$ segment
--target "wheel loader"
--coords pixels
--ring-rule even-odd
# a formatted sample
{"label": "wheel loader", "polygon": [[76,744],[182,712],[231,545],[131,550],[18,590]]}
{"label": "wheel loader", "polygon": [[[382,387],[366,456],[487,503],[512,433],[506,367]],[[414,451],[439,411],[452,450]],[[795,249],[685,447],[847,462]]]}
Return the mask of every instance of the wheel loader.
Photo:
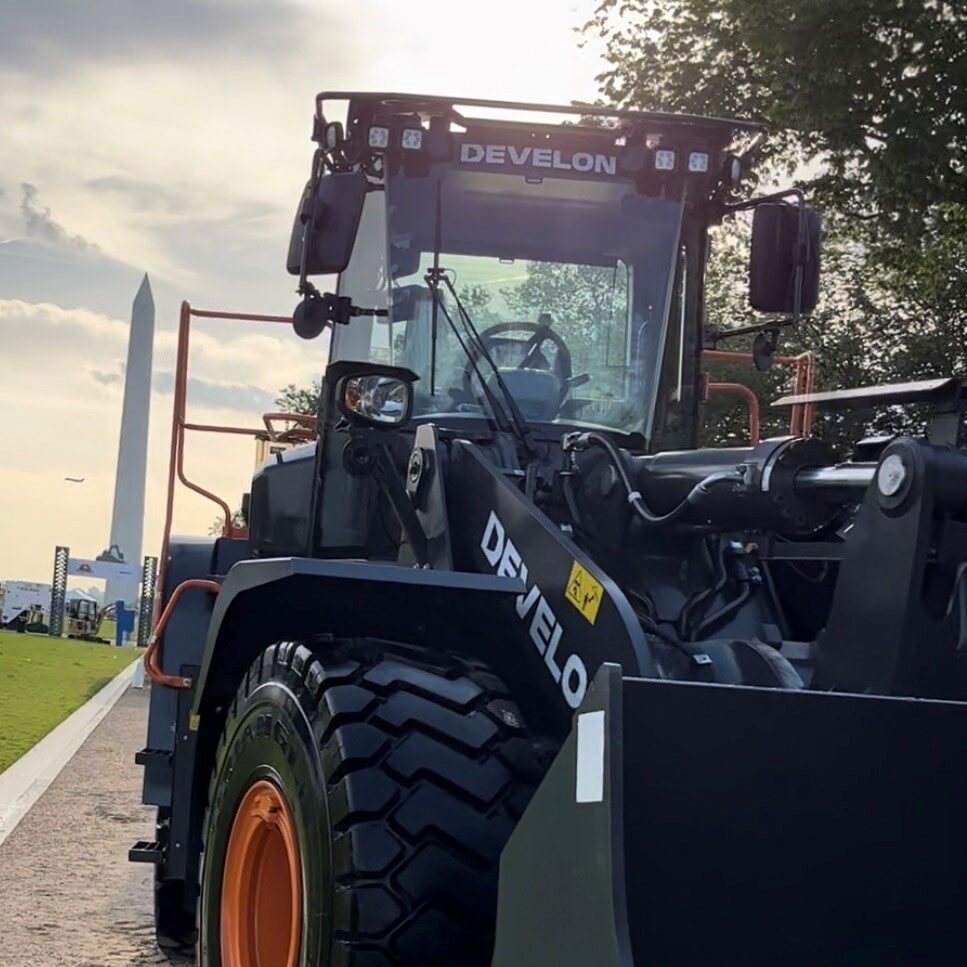
{"label": "wheel loader", "polygon": [[[213,541],[170,537],[175,479],[220,502],[183,471],[184,432],[218,429],[189,422],[184,409],[189,322],[221,313],[182,308],[160,606],[145,662],[152,683],[143,800],[157,809],[157,838],[135,844],[130,859],[154,863],[157,936],[162,947],[193,950],[203,967],[368,967],[764,964],[948,964],[963,956],[961,918],[967,899],[967,456],[965,383],[953,378],[817,393],[801,385],[772,405],[792,416],[789,434],[741,447],[699,448],[704,356],[728,335],[705,326],[704,281],[712,227],[751,210],[750,288],[757,362],[768,366],[782,330],[817,304],[822,222],[797,191],[757,197],[746,185],[766,133],[756,122],[624,110],[379,93],[328,93],[317,96],[311,174],[298,206],[286,265],[300,289],[291,324],[307,340],[329,331],[332,346],[311,442],[272,454],[252,479],[241,527],[225,512],[226,533]],[[858,440],[840,451],[808,433],[816,407],[908,407],[923,415],[922,434]],[[323,276],[337,276],[335,293],[316,288]]]}

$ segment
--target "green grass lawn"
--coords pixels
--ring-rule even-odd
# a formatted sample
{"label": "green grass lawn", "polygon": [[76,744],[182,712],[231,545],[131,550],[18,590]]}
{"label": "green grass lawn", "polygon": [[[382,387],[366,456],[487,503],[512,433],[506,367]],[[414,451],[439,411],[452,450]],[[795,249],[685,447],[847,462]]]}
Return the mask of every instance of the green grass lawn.
{"label": "green grass lawn", "polygon": [[134,649],[28,634],[0,631],[0,773],[134,660],[137,656]]}

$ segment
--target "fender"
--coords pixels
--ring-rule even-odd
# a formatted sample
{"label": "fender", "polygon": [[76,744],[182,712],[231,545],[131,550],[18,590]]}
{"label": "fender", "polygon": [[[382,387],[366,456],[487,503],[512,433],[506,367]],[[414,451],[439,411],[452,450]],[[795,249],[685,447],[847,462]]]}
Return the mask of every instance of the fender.
{"label": "fender", "polygon": [[[499,645],[510,637],[500,631],[501,602],[512,602],[525,588],[517,578],[408,568],[396,565],[329,559],[279,558],[241,560],[229,569],[208,619],[204,650],[191,693],[155,690],[178,704],[167,720],[167,730],[176,737],[172,769],[151,782],[165,787],[163,804],[170,807],[170,842],[164,866],[166,877],[195,884],[210,767],[215,755],[223,716],[249,666],[263,649],[275,641],[307,638],[324,633],[339,637],[379,637],[424,647],[459,651],[471,657],[486,658],[522,700],[528,700],[536,718],[541,718],[540,699],[530,693],[524,677],[529,671],[514,650]],[[193,614],[178,627],[179,636],[202,639],[207,611]],[[146,786],[153,759],[146,760]]]}
{"label": "fender", "polygon": [[[495,634],[494,617],[499,602],[511,601],[525,589],[517,578],[401,567],[397,565],[329,559],[279,558],[247,560],[237,563],[227,575],[212,612],[192,710],[195,728],[206,711],[230,701],[245,670],[263,648],[277,640],[305,638],[324,633],[339,637],[378,637],[420,646],[457,650],[486,660],[504,673],[512,654],[499,647],[500,633]],[[512,677],[521,679],[520,667]]]}

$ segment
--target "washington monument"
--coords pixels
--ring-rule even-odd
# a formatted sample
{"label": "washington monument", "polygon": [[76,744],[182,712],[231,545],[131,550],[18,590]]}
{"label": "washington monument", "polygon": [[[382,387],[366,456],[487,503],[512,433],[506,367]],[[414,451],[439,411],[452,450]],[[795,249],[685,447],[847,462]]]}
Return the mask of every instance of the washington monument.
{"label": "washington monument", "polygon": [[[149,280],[146,273],[133,302],[124,383],[124,390],[109,546],[115,544],[128,564],[141,564],[146,466],[151,383],[155,308]],[[138,579],[112,579],[106,583],[105,604],[121,599],[129,605],[137,600]]]}

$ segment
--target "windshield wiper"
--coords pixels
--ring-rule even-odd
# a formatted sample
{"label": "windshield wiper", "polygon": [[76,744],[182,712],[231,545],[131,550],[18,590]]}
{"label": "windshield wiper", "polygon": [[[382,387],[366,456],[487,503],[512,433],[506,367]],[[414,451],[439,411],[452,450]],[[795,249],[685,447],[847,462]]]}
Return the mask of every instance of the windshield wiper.
{"label": "windshield wiper", "polygon": [[[534,451],[527,429],[526,422],[470,316],[459,297],[446,269],[434,267],[424,277],[435,303],[443,313],[468,360],[496,419],[503,424],[502,428],[512,433],[533,457]],[[446,307],[440,288],[441,281],[445,285],[458,310],[465,333],[473,348],[469,348]],[[500,405],[478,366],[477,357],[485,360],[493,375],[504,401],[504,406]]]}

